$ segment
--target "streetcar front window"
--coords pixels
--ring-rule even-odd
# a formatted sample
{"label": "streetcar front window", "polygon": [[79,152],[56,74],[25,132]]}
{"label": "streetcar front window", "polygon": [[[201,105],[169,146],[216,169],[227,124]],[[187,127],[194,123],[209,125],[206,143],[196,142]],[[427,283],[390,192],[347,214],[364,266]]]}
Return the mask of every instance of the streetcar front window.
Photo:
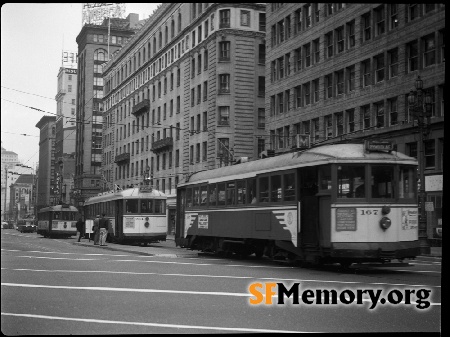
{"label": "streetcar front window", "polygon": [[154,199],[155,209],[155,214],[165,214],[165,200],[156,199],[155,201]]}
{"label": "streetcar front window", "polygon": [[415,177],[416,171],[416,167],[405,166],[400,167],[399,184],[399,198],[408,199],[416,199],[416,192],[415,187],[417,183]]}
{"label": "streetcar front window", "polygon": [[392,165],[388,166],[371,166],[371,198],[394,198],[393,183],[394,185],[394,168]]}
{"label": "streetcar front window", "polygon": [[125,200],[126,208],[126,213],[138,213],[138,200]]}
{"label": "streetcar front window", "polygon": [[193,206],[192,199],[192,188],[188,188],[186,191],[186,207],[188,207],[189,208]]}
{"label": "streetcar front window", "polygon": [[365,169],[364,165],[339,165],[338,168],[337,179],[338,177],[338,198],[366,198],[365,185]]}
{"label": "streetcar front window", "polygon": [[193,192],[193,206],[198,206],[199,204],[199,187],[194,187]]}
{"label": "streetcar front window", "polygon": [[153,207],[152,200],[150,200],[144,199],[146,200],[141,200],[141,213],[152,213],[153,211]]}

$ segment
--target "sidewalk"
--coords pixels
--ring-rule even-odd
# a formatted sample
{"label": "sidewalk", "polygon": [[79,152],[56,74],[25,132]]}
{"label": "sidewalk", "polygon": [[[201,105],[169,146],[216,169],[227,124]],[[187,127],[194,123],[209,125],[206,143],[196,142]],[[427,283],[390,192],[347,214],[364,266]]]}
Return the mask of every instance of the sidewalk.
{"label": "sidewalk", "polygon": [[198,257],[198,253],[184,248],[176,247],[175,242],[174,235],[167,235],[166,241],[150,243],[147,246],[134,244],[128,244],[108,243],[104,246],[94,245],[94,241],[83,238],[80,242],[77,241],[78,237],[75,238],[75,242],[71,243],[74,245],[89,247],[93,247],[105,250],[126,252],[134,254],[147,256],[168,257],[174,258],[181,257]]}
{"label": "sidewalk", "polygon": [[422,255],[421,256],[438,257],[442,257],[442,247],[430,247],[430,254]]}

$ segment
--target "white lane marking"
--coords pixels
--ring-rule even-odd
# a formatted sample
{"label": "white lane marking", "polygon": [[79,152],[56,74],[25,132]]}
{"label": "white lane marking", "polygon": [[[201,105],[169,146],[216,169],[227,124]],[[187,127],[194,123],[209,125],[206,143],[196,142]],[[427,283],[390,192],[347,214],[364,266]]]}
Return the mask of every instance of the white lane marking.
{"label": "white lane marking", "polygon": [[200,274],[163,273],[147,272],[124,272],[120,271],[76,270],[57,270],[35,269],[29,269],[23,268],[11,269],[1,267],[2,270],[22,271],[41,272],[51,272],[74,273],[97,273],[114,274],[137,275],[144,275],[167,276],[191,277],[212,278],[239,279],[247,279],[275,281],[282,282],[280,281],[288,282],[325,283],[350,284],[378,285],[393,286],[421,287],[440,288],[442,287],[440,286],[417,284],[391,283],[384,283],[380,282],[374,283],[355,281],[338,281],[330,280],[304,279],[296,279],[269,277],[264,278],[249,276],[212,275]]}
{"label": "white lane marking", "polygon": [[193,325],[173,324],[152,323],[144,322],[134,322],[110,320],[92,319],[80,318],[64,317],[43,315],[25,314],[6,313],[2,312],[1,315],[8,316],[15,316],[33,318],[55,320],[60,320],[82,322],[90,323],[134,325],[141,326],[161,327],[179,329],[199,329],[204,330],[227,331],[249,332],[264,333],[306,333],[303,331],[281,330],[264,329],[252,328],[242,328],[234,327],[230,328],[226,327],[210,326],[199,326]]}
{"label": "white lane marking", "polygon": [[213,266],[234,267],[255,268],[260,268],[281,269],[293,269],[296,267],[279,267],[260,265],[236,265],[221,264],[199,263],[184,262],[168,261],[146,261],[129,259],[127,260],[111,260],[114,262],[135,262],[150,263],[171,264],[189,265],[202,266]]}
{"label": "white lane marking", "polygon": [[42,259],[59,260],[68,260],[87,261],[98,260],[100,259],[86,258],[72,258],[54,257],[47,257],[29,256],[17,256],[15,257],[27,258]]}
{"label": "white lane marking", "polygon": [[133,256],[129,254],[114,254],[94,253],[80,253],[74,252],[76,253],[67,252],[47,251],[36,251],[38,250],[32,251],[19,250],[5,249],[1,249],[2,251],[17,252],[36,253],[49,254],[53,254],[72,255],[79,255],[94,256],[98,255],[99,256],[103,255],[120,257]]}
{"label": "white lane marking", "polygon": [[397,271],[407,272],[414,273],[434,273],[441,274],[441,271],[428,271],[424,270],[420,271],[410,270],[404,270],[398,269],[400,270],[394,270]]}
{"label": "white lane marking", "polygon": [[245,293],[216,292],[190,291],[173,290],[151,289],[126,288],[104,287],[89,287],[65,286],[43,285],[29,284],[7,283],[1,283],[1,286],[19,287],[30,288],[42,288],[59,289],[82,290],[105,291],[131,292],[146,293],[158,293],[181,294],[208,295],[219,296],[245,297],[252,296],[251,294]]}

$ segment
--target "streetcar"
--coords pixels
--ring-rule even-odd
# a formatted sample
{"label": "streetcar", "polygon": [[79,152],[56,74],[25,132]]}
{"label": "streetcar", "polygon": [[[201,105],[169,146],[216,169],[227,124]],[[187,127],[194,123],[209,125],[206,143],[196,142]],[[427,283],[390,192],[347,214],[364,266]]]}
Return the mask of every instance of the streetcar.
{"label": "streetcar", "polygon": [[147,186],[142,186],[116,191],[105,192],[90,198],[85,201],[86,223],[88,233],[90,232],[93,221],[97,215],[105,214],[105,218],[109,220],[112,241],[120,243],[135,243],[148,245],[148,243],[160,241],[166,241],[168,224],[166,212],[166,204],[167,196],[162,192]]}
{"label": "streetcar", "polygon": [[415,257],[419,254],[417,188],[417,160],[394,150],[391,145],[367,141],[363,144],[331,144],[220,168],[194,173],[187,182],[177,185],[177,201],[176,246],[214,253],[265,256],[274,259],[283,259],[311,264],[338,263],[348,268],[352,263],[383,263]]}
{"label": "streetcar", "polygon": [[58,236],[69,237],[77,234],[76,223],[79,217],[81,216],[77,208],[73,206],[65,204],[61,204],[43,208],[38,211],[38,217],[37,234],[43,235],[45,237],[54,237]]}

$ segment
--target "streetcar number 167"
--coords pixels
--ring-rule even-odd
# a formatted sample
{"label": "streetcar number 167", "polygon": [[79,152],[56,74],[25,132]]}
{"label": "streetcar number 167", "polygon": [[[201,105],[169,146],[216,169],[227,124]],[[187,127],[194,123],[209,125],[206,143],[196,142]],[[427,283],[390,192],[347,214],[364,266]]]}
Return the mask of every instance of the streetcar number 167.
{"label": "streetcar number 167", "polygon": [[376,215],[378,214],[378,210],[371,210],[361,209],[363,210],[359,210],[361,211],[361,215]]}

